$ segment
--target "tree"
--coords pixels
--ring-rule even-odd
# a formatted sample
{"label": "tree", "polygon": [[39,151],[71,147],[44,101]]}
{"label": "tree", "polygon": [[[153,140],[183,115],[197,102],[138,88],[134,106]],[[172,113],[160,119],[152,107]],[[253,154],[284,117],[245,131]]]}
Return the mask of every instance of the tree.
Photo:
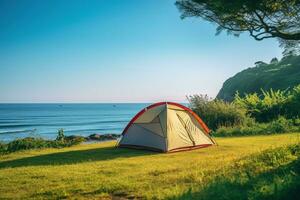
{"label": "tree", "polygon": [[292,40],[283,40],[279,39],[280,47],[282,47],[284,50],[282,54],[283,54],[283,57],[294,56],[300,55],[300,41]]}
{"label": "tree", "polygon": [[300,0],[237,0],[233,1],[227,0],[177,0],[175,4],[182,13],[181,18],[192,17],[199,17],[218,25],[216,32],[217,35],[224,30],[231,34],[238,36],[243,32],[248,32],[254,39],[259,41],[268,38],[278,38],[284,41],[300,41]]}
{"label": "tree", "polygon": [[271,59],[270,64],[277,64],[279,62],[277,58],[275,57]]}
{"label": "tree", "polygon": [[63,142],[65,138],[64,134],[64,130],[63,129],[59,129],[58,132],[58,134],[56,138],[57,141],[62,141]]}
{"label": "tree", "polygon": [[255,61],[255,66],[260,67],[258,66],[267,65],[265,62],[261,61],[257,61],[256,63]]}

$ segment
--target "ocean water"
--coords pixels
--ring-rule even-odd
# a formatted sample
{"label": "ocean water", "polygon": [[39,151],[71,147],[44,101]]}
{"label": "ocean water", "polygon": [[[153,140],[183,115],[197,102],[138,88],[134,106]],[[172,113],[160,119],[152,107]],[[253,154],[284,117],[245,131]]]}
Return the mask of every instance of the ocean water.
{"label": "ocean water", "polygon": [[0,141],[10,141],[17,138],[21,138],[29,136],[37,136],[49,139],[55,139],[58,129],[63,128],[66,135],[78,135],[87,136],[94,133],[102,134],[111,133],[115,133],[120,134],[132,117],[139,111],[150,104],[143,103],[119,104],[108,104],[103,104],[0,104]]}

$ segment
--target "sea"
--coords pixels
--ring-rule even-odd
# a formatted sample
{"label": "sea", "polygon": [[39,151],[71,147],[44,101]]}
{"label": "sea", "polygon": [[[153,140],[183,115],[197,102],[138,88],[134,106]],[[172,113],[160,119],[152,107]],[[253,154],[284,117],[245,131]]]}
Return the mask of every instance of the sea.
{"label": "sea", "polygon": [[41,137],[47,139],[55,139],[57,135],[57,132],[60,128],[64,130],[65,135],[76,135],[87,136],[94,133],[101,134],[106,134],[111,133],[120,134],[133,116],[142,109],[151,104],[147,103],[123,103],[119,104],[105,103],[99,103],[73,104],[69,103],[65,104],[60,104],[52,103],[50,104],[0,104],[0,141],[8,142],[18,138],[31,137]]}

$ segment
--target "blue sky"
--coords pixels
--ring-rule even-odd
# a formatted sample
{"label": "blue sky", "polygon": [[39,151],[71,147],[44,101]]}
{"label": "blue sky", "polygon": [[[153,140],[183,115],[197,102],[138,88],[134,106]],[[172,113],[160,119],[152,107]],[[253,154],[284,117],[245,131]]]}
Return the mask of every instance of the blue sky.
{"label": "blue sky", "polygon": [[174,0],[71,0],[45,0],[41,1],[23,0],[0,0],[0,102],[126,102],[185,101],[185,95],[196,94],[207,94],[214,97],[226,79],[243,69],[250,67],[258,60],[269,62],[272,58],[281,56],[281,51],[276,40],[268,40],[257,42],[245,34],[238,38],[224,34],[215,37],[215,26],[198,19],[180,19],[180,14],[174,4]]}

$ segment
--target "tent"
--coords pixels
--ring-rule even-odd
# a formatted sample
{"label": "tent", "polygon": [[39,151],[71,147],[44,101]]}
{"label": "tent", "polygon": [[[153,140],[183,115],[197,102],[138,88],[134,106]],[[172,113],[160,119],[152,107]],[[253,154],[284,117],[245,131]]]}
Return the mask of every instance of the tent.
{"label": "tent", "polygon": [[123,131],[122,136],[118,144],[119,147],[138,148],[158,151],[163,152],[171,152],[206,147],[214,144],[214,140],[210,137],[208,128],[202,120],[191,110],[183,105],[171,102],[160,102],[149,106],[140,111],[128,124]]}

